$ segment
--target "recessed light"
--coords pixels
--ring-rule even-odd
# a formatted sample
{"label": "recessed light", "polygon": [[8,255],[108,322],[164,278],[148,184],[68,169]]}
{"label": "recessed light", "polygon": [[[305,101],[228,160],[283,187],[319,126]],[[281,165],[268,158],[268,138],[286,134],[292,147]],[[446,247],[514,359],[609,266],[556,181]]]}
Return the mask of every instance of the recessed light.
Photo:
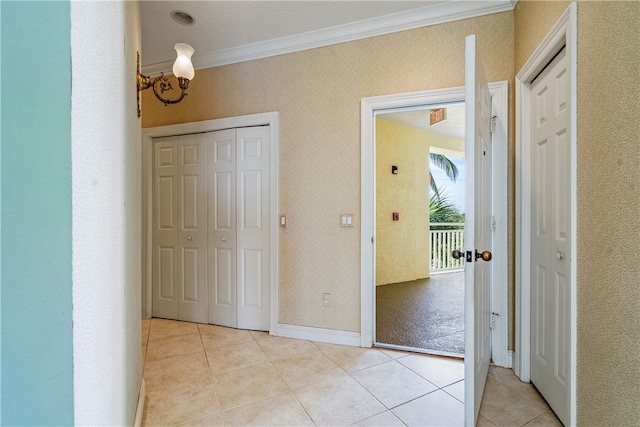
{"label": "recessed light", "polygon": [[193,25],[195,23],[195,19],[189,14],[186,12],[178,10],[173,10],[170,15],[173,20],[179,24],[187,26]]}

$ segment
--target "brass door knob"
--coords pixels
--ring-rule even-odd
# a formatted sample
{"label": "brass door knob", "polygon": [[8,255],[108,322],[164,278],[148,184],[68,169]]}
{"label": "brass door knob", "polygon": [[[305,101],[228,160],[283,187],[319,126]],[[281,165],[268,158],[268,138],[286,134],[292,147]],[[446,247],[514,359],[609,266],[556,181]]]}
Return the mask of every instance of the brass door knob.
{"label": "brass door knob", "polygon": [[476,261],[480,258],[485,261],[491,261],[492,257],[492,253],[489,251],[483,251],[481,254],[477,249],[475,252],[475,257]]}

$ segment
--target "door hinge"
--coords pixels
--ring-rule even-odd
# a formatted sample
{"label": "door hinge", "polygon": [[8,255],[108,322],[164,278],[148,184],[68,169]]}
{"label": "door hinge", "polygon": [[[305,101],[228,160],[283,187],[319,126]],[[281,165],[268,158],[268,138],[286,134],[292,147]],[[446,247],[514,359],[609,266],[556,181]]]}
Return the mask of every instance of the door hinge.
{"label": "door hinge", "polygon": [[496,115],[495,115],[491,117],[490,126],[490,132],[493,133],[495,132],[497,117]]}
{"label": "door hinge", "polygon": [[491,216],[490,221],[490,229],[492,232],[496,230],[496,225],[495,216]]}
{"label": "door hinge", "polygon": [[490,329],[495,329],[496,325],[496,318],[499,317],[499,314],[494,312],[491,315],[490,325]]}

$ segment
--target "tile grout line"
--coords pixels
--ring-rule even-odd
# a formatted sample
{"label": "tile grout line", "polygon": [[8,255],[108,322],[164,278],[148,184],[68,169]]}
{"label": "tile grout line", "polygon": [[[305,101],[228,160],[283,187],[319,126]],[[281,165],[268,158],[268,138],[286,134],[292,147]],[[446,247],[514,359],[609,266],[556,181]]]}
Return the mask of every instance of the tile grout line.
{"label": "tile grout line", "polygon": [[[198,333],[200,337],[200,342],[201,342],[206,361],[210,379],[211,381],[211,386],[213,390],[218,410],[222,419],[223,425],[225,424],[224,417],[219,397],[218,399],[218,393],[215,386],[213,376],[211,369],[211,365],[210,365],[208,356],[205,348],[201,330],[198,325]],[[207,416],[209,415],[204,415]]]}
{"label": "tile grout line", "polygon": [[464,402],[462,401],[451,393],[444,389],[458,383],[459,383],[465,380],[464,378],[460,380],[443,387],[439,390],[441,390],[458,401],[464,405]]}
{"label": "tile grout line", "polygon": [[[298,398],[294,390],[284,378],[278,370],[273,365],[272,361],[267,354],[267,358],[274,368],[283,381],[286,383],[290,390],[288,391],[291,393],[298,404],[303,410],[307,416],[314,426],[318,426],[317,422],[314,419],[307,409]],[[325,354],[320,347],[316,345],[313,341],[308,341],[313,344],[315,348],[323,354]],[[334,379],[329,379],[315,384],[320,384]],[[325,355],[329,360],[333,360],[332,359]],[[336,364],[341,370],[343,369]],[[308,386],[298,387],[303,388]],[[332,361],[334,364],[336,363]]]}
{"label": "tile grout line", "polygon": [[[350,372],[345,371],[350,377],[353,373],[360,372],[367,369],[377,366],[379,366],[385,363],[395,360],[386,355],[389,359],[366,367],[354,370]],[[337,364],[337,362],[332,359],[329,355],[325,353],[326,356]],[[383,354],[385,353],[380,352]]]}
{"label": "tile grout line", "polygon": [[[220,407],[220,412],[223,419],[223,423],[226,425],[224,417],[224,412],[230,410],[242,407],[246,405],[252,404],[289,393],[292,395],[298,404],[313,423],[314,425],[318,425],[313,421],[313,419],[306,409],[301,403],[298,399],[290,385],[281,374],[277,368],[273,365],[273,361],[268,355],[265,351],[263,346],[261,346],[259,341],[251,334],[250,334],[253,340],[259,347],[262,352],[265,356],[267,362],[274,370],[283,383],[288,387],[287,391],[262,398],[255,401],[241,404],[237,406],[231,407],[224,410]],[[226,372],[231,372],[242,368],[238,368]],[[318,349],[317,345],[315,349]],[[258,366],[256,365],[250,365],[253,366]],[[215,392],[215,386],[214,389]]]}
{"label": "tile grout line", "polygon": [[[395,417],[399,419],[393,410],[399,407],[438,391],[442,391],[464,405],[464,403],[459,401],[458,399],[448,393],[444,388],[464,380],[464,378],[444,386],[440,387],[402,363],[398,360],[410,356],[414,353],[412,352],[408,352],[404,355],[397,358],[393,358],[387,354],[380,350],[377,350],[389,357],[390,359],[352,372],[345,372],[366,392],[377,401],[380,403],[385,410],[377,414],[372,415],[356,422],[359,422],[388,411],[392,413]],[[408,370],[435,387],[436,389],[399,404],[392,407],[388,407],[359,382],[356,378],[352,376],[353,373],[360,372],[373,367],[382,365],[390,362],[394,362]],[[330,356],[320,349],[330,360],[334,361]]]}

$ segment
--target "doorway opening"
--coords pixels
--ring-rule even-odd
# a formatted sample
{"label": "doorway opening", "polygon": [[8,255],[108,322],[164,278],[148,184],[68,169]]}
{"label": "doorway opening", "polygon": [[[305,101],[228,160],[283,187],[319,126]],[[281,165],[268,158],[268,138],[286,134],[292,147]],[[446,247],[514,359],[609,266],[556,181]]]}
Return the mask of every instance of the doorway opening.
{"label": "doorway opening", "polygon": [[[379,112],[396,112],[444,106],[463,103],[465,99],[464,87],[440,89],[378,96],[361,99],[361,151],[362,155],[361,168],[362,173],[361,226],[361,347],[370,347],[375,343],[376,269],[376,255],[375,251],[377,243],[376,228],[376,151],[375,147],[376,133],[375,119]],[[493,137],[494,148],[491,153],[493,167],[491,184],[493,196],[491,202],[495,229],[493,233],[494,258],[491,262],[492,276],[490,295],[492,311],[497,314],[492,316],[491,341],[491,358],[496,366],[511,367],[512,352],[508,349],[507,268],[507,185],[508,85],[506,81],[488,84],[496,119]],[[404,218],[399,211],[400,222]]]}
{"label": "doorway opening", "polygon": [[457,102],[378,111],[375,115],[376,137],[376,269],[375,344],[381,346],[458,357],[464,357],[464,263],[451,257],[451,250],[464,248],[464,143],[465,121],[464,103]]}

